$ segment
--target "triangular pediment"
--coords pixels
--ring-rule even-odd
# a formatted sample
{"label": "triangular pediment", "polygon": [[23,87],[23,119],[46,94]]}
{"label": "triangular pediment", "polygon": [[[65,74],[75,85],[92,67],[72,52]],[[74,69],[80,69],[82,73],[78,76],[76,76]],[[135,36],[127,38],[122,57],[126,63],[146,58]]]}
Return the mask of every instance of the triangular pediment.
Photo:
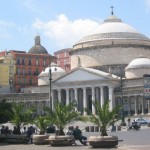
{"label": "triangular pediment", "polygon": [[76,69],[72,71],[68,74],[60,78],[53,82],[56,82],[54,83],[69,82],[76,82],[83,81],[98,80],[107,80],[105,79],[109,77],[108,76],[106,72],[104,75],[104,72],[98,71],[94,69],[79,68],[77,69]]}

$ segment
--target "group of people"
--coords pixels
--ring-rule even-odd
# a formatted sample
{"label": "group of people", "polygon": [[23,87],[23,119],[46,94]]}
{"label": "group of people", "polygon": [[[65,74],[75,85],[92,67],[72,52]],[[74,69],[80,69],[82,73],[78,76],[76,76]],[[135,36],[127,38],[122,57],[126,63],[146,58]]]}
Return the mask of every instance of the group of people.
{"label": "group of people", "polygon": [[75,128],[73,126],[69,126],[71,127],[68,127],[67,135],[72,135],[76,138],[75,139],[80,141],[82,143],[80,144],[87,145],[87,137],[86,137],[82,135],[82,132],[77,125]]}
{"label": "group of people", "polygon": [[23,134],[27,136],[27,138],[31,139],[30,140],[30,143],[32,143],[32,136],[35,132],[35,128],[32,126],[31,126],[27,128],[24,126],[22,133],[15,125],[13,130],[10,130],[8,126],[2,125],[2,127],[0,131],[0,134],[7,134],[5,135],[10,134],[15,134],[19,135]]}
{"label": "group of people", "polygon": [[10,131],[8,126],[6,126],[2,125],[2,127],[0,131],[1,134],[7,134],[5,135],[10,134],[12,133],[11,129]]}

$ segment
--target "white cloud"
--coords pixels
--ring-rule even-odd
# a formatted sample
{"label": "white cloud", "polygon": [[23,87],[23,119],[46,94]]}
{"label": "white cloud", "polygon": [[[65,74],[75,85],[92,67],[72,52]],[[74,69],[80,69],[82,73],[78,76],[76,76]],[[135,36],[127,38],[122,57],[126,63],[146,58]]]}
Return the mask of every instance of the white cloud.
{"label": "white cloud", "polygon": [[51,42],[53,40],[57,46],[61,47],[62,48],[72,47],[73,45],[83,37],[86,35],[94,33],[97,31],[100,25],[99,22],[93,21],[94,20],[84,19],[78,19],[73,21],[68,19],[64,14],[60,14],[56,19],[57,20],[51,20],[47,22],[43,22],[39,19],[36,19],[35,23],[33,25],[34,28],[43,32],[44,32],[45,36],[47,36]]}

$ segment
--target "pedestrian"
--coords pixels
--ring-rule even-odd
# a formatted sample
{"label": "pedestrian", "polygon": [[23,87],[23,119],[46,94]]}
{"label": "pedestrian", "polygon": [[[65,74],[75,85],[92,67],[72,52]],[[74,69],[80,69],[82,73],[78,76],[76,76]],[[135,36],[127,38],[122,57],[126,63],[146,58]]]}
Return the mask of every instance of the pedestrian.
{"label": "pedestrian", "polygon": [[20,130],[16,128],[18,127],[14,126],[14,130],[11,132],[14,134],[21,134]]}
{"label": "pedestrian", "polygon": [[130,120],[131,122],[130,118],[127,119],[128,125],[130,125]]}
{"label": "pedestrian", "polygon": [[23,128],[22,134],[27,134],[27,130],[25,126]]}
{"label": "pedestrian", "polygon": [[32,126],[30,126],[29,128],[28,126],[27,133],[27,137],[29,138],[31,145],[33,140],[32,137],[33,131],[34,131]]}
{"label": "pedestrian", "polygon": [[82,135],[82,131],[80,130],[78,126],[77,125],[73,131],[73,134],[76,140],[79,140],[83,145],[87,145],[87,137],[86,137]]}
{"label": "pedestrian", "polygon": [[68,129],[69,130],[65,133],[68,135],[73,135],[74,126],[73,128],[73,126],[69,126]]}

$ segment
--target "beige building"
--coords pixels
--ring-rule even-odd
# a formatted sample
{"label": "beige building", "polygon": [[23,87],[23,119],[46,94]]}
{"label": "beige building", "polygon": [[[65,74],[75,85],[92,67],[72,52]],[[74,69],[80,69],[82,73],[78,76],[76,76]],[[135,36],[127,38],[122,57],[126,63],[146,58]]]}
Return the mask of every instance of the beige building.
{"label": "beige building", "polygon": [[[37,87],[22,89],[23,94],[19,101],[34,103],[36,106],[36,102],[43,103],[48,106],[50,105],[50,99],[47,95],[51,90],[52,102],[52,108],[56,100],[58,100],[63,103],[66,104],[70,103],[70,101],[76,101],[77,105],[76,109],[82,113],[83,115],[87,115],[83,108],[87,108],[91,110],[94,115],[96,113],[94,108],[92,105],[92,101],[99,101],[100,105],[102,106],[106,100],[110,100],[110,110],[116,105],[121,104],[123,105],[123,113],[126,115],[134,115],[141,114],[150,113],[150,100],[145,100],[143,96],[143,74],[150,74],[150,39],[137,31],[132,27],[124,23],[113,14],[109,17],[102,23],[98,33],[84,37],[76,43],[70,53],[71,57],[71,66],[72,70],[66,74],[64,70],[57,66],[53,65],[45,69],[38,77],[39,81]],[[52,74],[52,82],[50,87],[49,80],[49,72],[51,68]],[[29,95],[28,100],[24,98],[25,95]],[[44,96],[39,100],[39,97],[40,94]],[[32,95],[36,96],[33,99]],[[40,112],[40,108],[38,108]]]}
{"label": "beige building", "polygon": [[3,92],[8,93],[13,92],[13,85],[15,70],[16,69],[15,66],[15,60],[14,60],[12,55],[9,53],[5,51],[5,54],[2,56],[0,56],[0,93],[5,93]]}

